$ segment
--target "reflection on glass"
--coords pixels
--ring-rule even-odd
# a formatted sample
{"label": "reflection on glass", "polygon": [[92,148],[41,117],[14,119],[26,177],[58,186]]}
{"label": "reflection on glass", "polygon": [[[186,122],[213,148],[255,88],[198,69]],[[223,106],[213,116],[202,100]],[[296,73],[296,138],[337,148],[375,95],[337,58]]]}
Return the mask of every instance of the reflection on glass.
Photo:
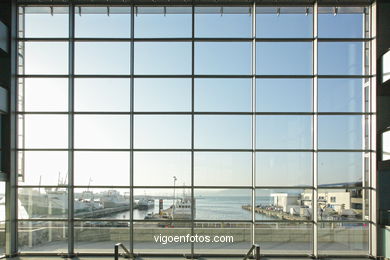
{"label": "reflection on glass", "polygon": [[319,149],[363,149],[362,116],[356,115],[332,115],[330,116],[324,115],[318,117],[318,145]]}
{"label": "reflection on glass", "polygon": [[245,152],[196,152],[194,155],[194,185],[201,186],[251,186],[252,182],[252,176],[251,172],[252,162],[252,154]]}
{"label": "reflection on glass", "polygon": [[195,74],[206,75],[249,75],[251,72],[251,42],[195,42]]}
{"label": "reflection on glass", "polygon": [[19,115],[19,124],[20,126],[23,117],[24,127],[19,127],[18,131],[20,136],[24,136],[24,142],[18,142],[19,148],[68,148],[68,115],[36,115],[28,114],[26,115]]}
{"label": "reflection on glass", "polygon": [[135,42],[134,59],[135,65],[135,74],[146,75],[180,75],[191,74],[191,43],[185,42]]}
{"label": "reflection on glass", "polygon": [[194,128],[195,134],[195,148],[202,149],[251,149],[251,117],[244,115],[201,115],[199,116],[195,116]]}
{"label": "reflection on glass", "polygon": [[257,127],[256,128],[257,133],[256,148],[259,149],[312,149],[312,128],[311,124],[312,118],[311,116],[299,115],[298,116],[292,115],[279,115],[271,116],[257,116],[256,123]]}
{"label": "reflection on glass", "polygon": [[139,149],[155,149],[159,148],[163,149],[174,148],[178,149],[183,148],[183,149],[191,147],[191,117],[186,115],[134,115],[134,148]]}
{"label": "reflection on glass", "polygon": [[28,185],[67,185],[68,163],[68,153],[60,151],[19,151],[18,154],[18,162],[19,160],[18,170],[22,177],[19,181],[19,184]]}
{"label": "reflection on glass", "polygon": [[312,37],[313,29],[313,21],[312,8],[298,7],[257,7],[256,10],[256,37],[261,38],[308,38]]}
{"label": "reflection on glass", "polygon": [[167,79],[163,78],[155,79],[142,79],[136,78],[134,81],[134,111],[147,111],[156,112],[165,111],[169,112],[176,111],[191,111],[191,79]]}
{"label": "reflection on glass", "polygon": [[319,186],[362,186],[363,168],[363,154],[358,152],[339,152],[335,153],[327,152],[319,152],[318,155],[318,182]]}
{"label": "reflection on glass", "polygon": [[130,186],[130,152],[74,152],[74,181],[75,185],[94,186],[98,185],[105,186]]}
{"label": "reflection on glass", "polygon": [[129,7],[119,7],[111,6],[107,7],[105,6],[99,7],[85,6],[75,7],[75,37],[94,38],[130,38],[130,28],[131,18],[130,20],[131,8]]}
{"label": "reflection on glass", "polygon": [[363,42],[318,42],[318,71],[319,75],[363,75],[363,57],[362,59],[363,52]]}
{"label": "reflection on glass", "polygon": [[5,182],[0,182],[0,255],[4,254],[5,252],[5,246],[6,240],[5,238],[6,234],[5,225]]}
{"label": "reflection on glass", "polygon": [[306,152],[258,152],[256,155],[256,186],[312,186],[312,153]]}
{"label": "reflection on glass", "polygon": [[[24,42],[19,44],[24,46],[25,50],[24,57],[24,74],[68,74],[68,42]],[[23,71],[19,71],[19,73],[23,73]]]}
{"label": "reflection on glass", "polygon": [[129,188],[114,188],[116,189],[108,188],[90,188],[89,186],[86,188],[78,188],[74,190],[74,214],[75,218],[80,219],[94,218],[105,219],[118,219],[126,221],[130,219],[130,192]]}
{"label": "reflection on glass", "polygon": [[382,133],[382,159],[383,161],[388,160],[390,160],[390,129]]}
{"label": "reflection on glass", "polygon": [[130,112],[130,79],[118,79],[114,78],[108,79],[109,78],[99,79],[90,79],[76,78],[74,81],[74,95],[75,111],[96,111],[113,112],[117,111],[126,112]]}
{"label": "reflection on glass", "polygon": [[251,190],[247,189],[195,189],[194,195],[196,202],[196,210],[195,219],[198,220],[251,220],[251,212],[245,209],[245,205],[251,204],[251,198],[252,194]]}
{"label": "reflection on glass", "polygon": [[65,188],[19,188],[18,191],[18,219],[39,218],[66,218],[68,213],[68,190]]}
{"label": "reflection on glass", "polygon": [[363,189],[348,189],[350,188],[332,189],[320,188],[318,191],[318,220],[337,221],[350,221],[363,220],[368,219],[368,215],[365,217],[364,206],[368,204],[369,198]]}
{"label": "reflection on glass", "polygon": [[[208,254],[212,253],[217,254],[238,254],[242,255],[247,253],[249,247],[251,247],[252,227],[250,223],[240,222],[212,222],[194,222],[194,233],[198,235],[199,239],[194,244],[195,254]],[[201,239],[208,236],[211,241],[204,240],[203,242]],[[215,236],[210,236],[211,233]]]}
{"label": "reflection on glass", "polygon": [[192,215],[192,209],[193,207],[196,215],[197,209],[196,199],[194,204],[191,202],[191,189],[186,188],[182,188],[185,184],[182,179],[172,177],[170,178],[171,184],[174,188],[154,189],[134,189],[134,210],[133,212],[135,220],[148,220],[159,223],[160,222],[159,226],[176,227],[181,224],[179,222],[175,222],[175,220],[190,220]]}
{"label": "reflection on glass", "polygon": [[195,7],[195,37],[216,38],[222,38],[220,37],[229,38],[247,38],[251,37],[251,23],[252,19],[251,15],[252,9],[249,7],[230,7]]}
{"label": "reflection on glass", "polygon": [[[134,222],[133,239],[134,253],[139,254],[157,253],[166,254],[178,254],[182,255],[184,254],[189,255],[191,252],[191,243],[185,240],[187,235],[191,233],[191,223],[187,222],[176,222],[173,224],[170,222],[158,221],[160,222],[149,222],[145,223],[139,222]],[[172,240],[175,236],[182,240],[180,242],[176,243]]]}
{"label": "reflection on glass", "polygon": [[176,38],[187,37],[185,38],[191,37],[192,33],[192,14],[192,8],[186,7],[136,7],[136,16],[134,17],[135,21],[134,33],[136,38],[159,38],[178,37]]}
{"label": "reflection on glass", "polygon": [[363,84],[364,84],[362,79],[318,79],[318,108],[319,112],[363,112]]}
{"label": "reflection on glass", "polygon": [[126,149],[130,148],[130,116],[126,115],[74,115],[74,142],[75,148],[113,148],[120,149],[118,148]]}
{"label": "reflection on glass", "polygon": [[195,111],[204,112],[251,112],[251,79],[195,79]]}
{"label": "reflection on glass", "polygon": [[130,228],[129,230],[130,223],[125,220],[120,221],[79,221],[75,222],[74,232],[75,246],[75,253],[112,253],[113,245],[117,243],[122,243],[126,248],[130,248]]}
{"label": "reflection on glass", "polygon": [[365,20],[364,7],[318,7],[318,36],[322,38],[364,38],[364,24]]}
{"label": "reflection on glass", "polygon": [[130,74],[130,43],[126,42],[75,42],[75,74],[89,74],[118,75],[126,75]]}
{"label": "reflection on glass", "polygon": [[312,42],[258,42],[256,45],[256,73],[259,75],[308,75],[312,74]]}
{"label": "reflection on glass", "polygon": [[18,224],[18,248],[20,252],[27,253],[54,253],[58,254],[62,253],[66,253],[68,249],[68,231],[67,222],[53,221],[19,221]]}
{"label": "reflection on glass", "polygon": [[262,245],[261,248],[262,252],[269,254],[309,254],[312,252],[313,242],[313,224],[308,222],[264,222],[264,223],[255,223],[255,243]]}
{"label": "reflection on glass", "polygon": [[[52,7],[44,6],[28,7],[22,6],[24,7],[19,7],[19,12],[20,14],[24,13],[24,16],[20,15],[19,18],[20,25],[24,24],[24,37],[39,38],[57,38],[64,38],[69,36],[68,27],[69,23],[68,8],[66,7]],[[24,21],[20,18],[23,17]]]}
{"label": "reflection on glass", "polygon": [[191,185],[191,154],[188,152],[134,152],[134,186],[173,186],[172,178],[176,177],[178,181],[178,185]]}
{"label": "reflection on glass", "polygon": [[318,230],[318,249],[319,253],[324,254],[355,254],[367,255],[369,248],[369,223],[353,223],[333,222],[330,223],[320,223]]}
{"label": "reflection on glass", "polygon": [[24,89],[23,98],[23,102],[19,102],[19,111],[25,111],[29,112],[38,111],[51,111],[55,112],[66,111],[68,110],[68,80],[64,78],[54,78],[50,79],[36,78],[26,78],[24,79],[19,79],[19,91],[22,91],[21,86],[22,82]]}
{"label": "reflection on glass", "polygon": [[312,112],[312,79],[258,79],[256,82],[256,112]]}
{"label": "reflection on glass", "polygon": [[[302,189],[291,189],[281,188],[275,189],[256,189],[255,214],[257,220],[281,220],[304,221],[310,220],[313,218],[312,201],[312,195],[307,195],[312,193],[312,188]],[[251,211],[253,207],[249,204],[243,207],[246,211]]]}

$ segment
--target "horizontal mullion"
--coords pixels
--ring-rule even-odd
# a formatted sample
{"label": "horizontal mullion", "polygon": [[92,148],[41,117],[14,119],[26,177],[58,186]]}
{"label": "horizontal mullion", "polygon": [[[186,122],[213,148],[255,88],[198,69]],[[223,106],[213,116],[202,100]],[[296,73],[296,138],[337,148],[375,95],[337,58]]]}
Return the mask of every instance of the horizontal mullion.
{"label": "horizontal mullion", "polygon": [[309,189],[313,190],[316,188],[313,186],[264,186],[258,185],[260,186],[255,186],[255,189],[281,189],[285,190],[300,189]]}
{"label": "horizontal mullion", "polygon": [[373,38],[317,38],[318,42],[367,42],[373,40]]}

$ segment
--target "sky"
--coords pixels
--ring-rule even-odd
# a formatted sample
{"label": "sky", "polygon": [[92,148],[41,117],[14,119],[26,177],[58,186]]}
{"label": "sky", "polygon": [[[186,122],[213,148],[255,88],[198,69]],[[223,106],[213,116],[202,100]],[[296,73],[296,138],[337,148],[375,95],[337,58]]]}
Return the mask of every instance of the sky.
{"label": "sky", "polygon": [[[195,115],[194,120],[194,149],[252,149],[252,115]],[[252,156],[250,152],[194,152],[194,186],[251,186],[251,181]],[[191,115],[134,115],[134,149],[191,149]],[[191,78],[135,78],[134,83],[134,112],[191,112]],[[252,112],[251,79],[195,78],[194,106],[195,112]],[[256,149],[312,149],[312,115],[258,115],[256,119]],[[130,149],[130,116],[125,114],[107,115],[74,115],[75,149]],[[256,152],[256,185],[273,186],[306,186],[312,183],[312,152]],[[251,75],[252,42],[195,42],[194,74],[205,75]],[[130,78],[75,78],[75,112],[130,112]],[[191,75],[191,42],[135,42],[134,75]],[[75,185],[106,185],[129,186],[130,153],[126,151],[76,151],[75,155]],[[187,152],[134,152],[134,185],[145,186],[150,185],[173,186],[173,175],[178,179],[177,185],[191,185],[191,154]],[[296,42],[256,42],[256,75],[312,75],[312,43],[308,41]],[[312,79],[274,79],[256,79],[256,112],[312,112]],[[75,74],[130,75],[130,43],[125,41],[91,43],[75,41]],[[135,20],[135,38],[191,37],[191,9],[168,8],[165,15],[158,9],[138,8]],[[251,37],[251,17],[249,8],[239,9],[240,14],[231,14],[237,11],[227,8],[220,15],[220,8],[197,8],[195,16],[195,37]],[[362,134],[363,117],[359,115],[320,115],[318,119],[318,149],[363,149]],[[359,79],[318,79],[318,112],[363,112],[363,81]],[[75,18],[75,37],[118,38],[130,38],[130,8],[119,9],[113,8],[110,14],[88,14],[92,9],[81,8],[81,16],[78,8]],[[30,78],[25,80],[25,112],[66,112],[68,108],[68,80],[64,78]],[[46,115],[30,114],[25,116],[25,148],[64,149],[68,147],[68,115]],[[319,75],[362,75],[362,42],[319,42]],[[55,74],[66,75],[68,71],[68,42],[26,42],[25,47],[25,74]],[[312,38],[312,13],[290,14],[283,13],[279,15],[274,12],[257,15],[256,34],[258,38]],[[59,151],[25,152],[25,185],[56,185],[60,177],[64,182],[67,171],[67,153]],[[318,156],[319,184],[361,181],[363,153],[357,152],[327,153],[322,151]],[[320,13],[319,18],[319,36],[332,38],[345,37],[363,37],[362,14],[346,14]],[[55,10],[54,14],[26,14],[25,37],[68,37],[68,16]],[[259,13],[270,12],[259,8]]]}

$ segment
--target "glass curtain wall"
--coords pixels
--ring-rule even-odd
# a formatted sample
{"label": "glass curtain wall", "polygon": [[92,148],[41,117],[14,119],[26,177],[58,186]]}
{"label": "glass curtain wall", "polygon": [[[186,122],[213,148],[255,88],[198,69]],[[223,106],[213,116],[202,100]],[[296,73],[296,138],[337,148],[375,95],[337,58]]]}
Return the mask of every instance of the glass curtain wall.
{"label": "glass curtain wall", "polygon": [[[369,7],[285,6],[42,6],[19,6],[18,149],[18,246],[21,253],[111,253],[115,242],[123,242],[133,253],[180,254],[245,254],[253,243],[260,243],[263,254],[314,255],[369,255],[371,217],[370,212],[371,177],[370,166],[372,149],[369,141],[371,121],[369,47]],[[183,236],[187,235],[232,236],[232,242],[158,243],[155,236]]]}

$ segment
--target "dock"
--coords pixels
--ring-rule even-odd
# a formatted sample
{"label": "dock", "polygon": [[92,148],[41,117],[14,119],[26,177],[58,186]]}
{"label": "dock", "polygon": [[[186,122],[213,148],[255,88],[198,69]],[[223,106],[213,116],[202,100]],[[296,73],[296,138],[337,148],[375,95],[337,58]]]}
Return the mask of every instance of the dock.
{"label": "dock", "polygon": [[91,211],[75,213],[75,217],[80,218],[95,218],[104,217],[108,215],[114,214],[122,212],[125,212],[130,210],[129,206],[120,206],[122,207],[109,208],[99,209]]}
{"label": "dock", "polygon": [[[276,218],[277,219],[286,220],[291,220],[306,221],[309,219],[306,217],[299,216],[295,215],[292,215],[288,213],[282,211],[278,211],[266,209],[258,207],[255,207],[254,212],[258,214],[261,214]],[[249,211],[252,211],[252,206],[248,205],[244,205],[243,204],[242,209]]]}

